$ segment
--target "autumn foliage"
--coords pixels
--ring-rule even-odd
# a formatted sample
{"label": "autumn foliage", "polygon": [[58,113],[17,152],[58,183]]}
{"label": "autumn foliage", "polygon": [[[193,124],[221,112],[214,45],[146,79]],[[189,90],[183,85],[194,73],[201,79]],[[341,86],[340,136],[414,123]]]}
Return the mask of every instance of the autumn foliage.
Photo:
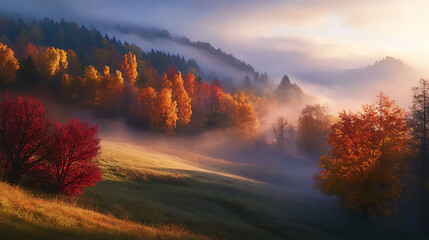
{"label": "autumn foliage", "polygon": [[141,89],[137,99],[138,100],[139,108],[138,112],[143,120],[144,121],[149,121],[151,112],[154,111],[152,108],[155,104],[155,100],[157,96],[157,93],[155,89],[151,87],[147,87]]}
{"label": "autumn foliage", "polygon": [[[133,53],[129,52],[122,57],[114,56],[106,49],[94,49],[93,59],[97,60],[93,65],[83,66],[77,54],[72,50],[64,50],[52,47],[36,46],[29,42],[22,53],[25,60],[25,68],[20,73],[19,84],[27,88],[32,87],[39,89],[47,86],[52,92],[67,101],[79,103],[100,109],[109,114],[131,116],[139,118],[141,125],[173,134],[177,128],[225,128],[244,133],[244,136],[253,136],[258,131],[260,116],[256,117],[254,106],[259,101],[252,101],[257,98],[251,93],[243,91],[226,92],[223,87],[221,81],[216,79],[210,83],[204,82],[197,78],[190,72],[184,75],[170,66],[162,76],[147,63],[137,58]],[[18,67],[18,62],[14,57],[14,52],[5,45],[2,45],[5,50],[0,63],[6,66],[15,66],[7,71],[9,81],[14,80],[14,72]],[[100,67],[100,62],[107,62],[112,60],[117,69],[112,69],[107,65]]]}
{"label": "autumn foliage", "polygon": [[2,175],[9,183],[16,184],[23,174],[27,172],[32,168],[37,167],[45,163],[47,158],[54,150],[52,142],[53,131],[51,127],[51,122],[46,114],[43,106],[39,100],[26,96],[13,96],[5,94],[0,97],[0,167]]}
{"label": "autumn foliage", "polygon": [[344,112],[339,115],[339,121],[333,125],[328,141],[333,148],[330,156],[326,155],[321,157],[319,164],[323,169],[318,177],[320,185],[325,193],[336,195],[343,200],[347,207],[368,215],[373,216],[380,211],[388,215],[393,210],[391,202],[399,198],[403,185],[401,177],[405,170],[405,158],[410,151],[407,144],[408,140],[404,109],[400,108],[384,94],[380,94],[376,105],[363,105],[363,111],[358,113]]}
{"label": "autumn foliage", "polygon": [[49,175],[50,182],[57,192],[61,192],[67,195],[75,196],[81,194],[83,189],[88,186],[93,185],[101,179],[101,171],[98,167],[97,162],[93,161],[99,150],[99,144],[100,140],[96,137],[98,130],[96,126],[90,127],[88,123],[69,119],[66,124],[57,123],[55,127],[55,138],[54,136],[55,151],[47,157],[47,162],[44,166],[46,167],[44,172]]}
{"label": "autumn foliage", "polygon": [[129,52],[128,54],[124,55],[123,59],[120,63],[120,67],[124,76],[125,81],[124,82],[125,86],[130,87],[134,86],[134,84],[138,75],[137,68],[136,56]]}
{"label": "autumn foliage", "polygon": [[37,99],[25,95],[13,96],[5,94],[0,96],[0,177],[12,184],[17,184],[24,176],[28,178],[43,179],[47,185],[53,186],[55,190],[73,196],[80,194],[84,188],[95,183],[101,179],[101,172],[93,159],[99,150],[99,140],[96,136],[98,127],[91,127],[86,123],[82,123],[77,120],[70,120],[65,124],[57,123],[54,127],[49,119],[41,102]]}
{"label": "autumn foliage", "polygon": [[168,88],[163,88],[156,97],[154,101],[156,107],[151,108],[151,118],[152,124],[154,128],[159,128],[164,130],[167,132],[172,133],[176,127],[176,123],[178,119],[177,114],[177,102],[173,100],[172,90]]}
{"label": "autumn foliage", "polygon": [[0,43],[0,80],[4,81],[6,83],[10,83],[14,81],[16,71],[19,69],[19,65],[18,61],[15,57],[13,50],[8,47],[4,44]]}
{"label": "autumn foliage", "polygon": [[176,100],[178,109],[178,120],[179,124],[186,125],[191,121],[192,110],[191,109],[191,99],[186,91],[184,87],[184,82],[181,75],[181,74],[180,70],[176,75],[175,73],[174,80],[172,85],[173,91],[173,98]]}
{"label": "autumn foliage", "polygon": [[26,56],[30,56],[34,59],[39,71],[46,76],[51,77],[58,73],[62,70],[66,69],[68,65],[67,56],[67,52],[61,49],[51,47],[45,48],[47,47],[37,47],[30,43],[26,46]]}

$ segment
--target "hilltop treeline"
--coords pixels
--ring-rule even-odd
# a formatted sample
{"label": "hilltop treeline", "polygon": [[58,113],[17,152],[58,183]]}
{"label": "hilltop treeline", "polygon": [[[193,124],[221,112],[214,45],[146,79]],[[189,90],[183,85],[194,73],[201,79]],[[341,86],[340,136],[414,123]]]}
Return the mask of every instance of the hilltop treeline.
{"label": "hilltop treeline", "polygon": [[227,65],[247,73],[251,74],[255,73],[255,69],[249,64],[241,60],[236,58],[233,54],[227,53],[223,51],[219,48],[217,49],[208,42],[200,41],[193,41],[185,36],[180,37],[176,37],[171,34],[166,30],[148,29],[142,29],[141,27],[133,26],[115,26],[115,29],[123,33],[130,33],[137,34],[143,38],[148,39],[167,39],[175,42],[181,45],[187,46],[210,53],[213,57]]}
{"label": "hilltop treeline", "polygon": [[63,20],[57,22],[47,18],[40,21],[25,21],[21,19],[16,19],[4,17],[0,19],[0,42],[10,46],[15,50],[17,56],[20,57],[25,54],[25,48],[30,42],[36,45],[53,47],[61,49],[69,49],[74,51],[84,66],[91,64],[100,69],[106,64],[114,68],[118,68],[122,56],[130,51],[137,56],[138,60],[150,62],[152,67],[159,72],[165,72],[171,66],[183,72],[188,72],[191,68],[199,72],[199,67],[196,61],[192,59],[186,60],[183,56],[171,54],[160,51],[156,51],[144,52],[134,44],[124,43],[114,37],[109,37],[107,34],[103,36],[100,31],[94,28],[88,28],[84,26],[80,26],[76,23]]}

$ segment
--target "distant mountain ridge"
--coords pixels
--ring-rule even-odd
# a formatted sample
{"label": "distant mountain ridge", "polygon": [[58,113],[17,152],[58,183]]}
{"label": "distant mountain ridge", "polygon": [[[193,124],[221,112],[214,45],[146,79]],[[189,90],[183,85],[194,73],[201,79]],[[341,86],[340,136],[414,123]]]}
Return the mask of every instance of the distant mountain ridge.
{"label": "distant mountain ridge", "polygon": [[386,73],[390,72],[393,73],[401,71],[402,72],[404,71],[411,72],[415,70],[410,66],[406,64],[401,60],[390,56],[387,56],[383,58],[364,68],[365,69],[373,72],[382,73]]}
{"label": "distant mountain ridge", "polygon": [[320,94],[331,99],[337,99],[338,102],[352,101],[352,99],[360,99],[367,102],[375,97],[382,92],[388,95],[404,108],[408,107],[411,103],[411,87],[416,84],[420,76],[416,70],[399,59],[387,56],[364,67],[344,69],[329,69],[317,70],[309,72],[304,72],[295,76],[300,80],[300,85],[309,85]]}
{"label": "distant mountain ridge", "polygon": [[342,85],[351,86],[357,83],[376,79],[379,81],[384,82],[402,77],[413,76],[417,73],[412,67],[406,64],[399,59],[389,56],[387,56],[364,67],[343,69],[330,69],[318,70],[310,72],[303,72],[297,75],[298,77],[306,82],[311,82],[314,84],[318,84],[327,86],[332,85]]}

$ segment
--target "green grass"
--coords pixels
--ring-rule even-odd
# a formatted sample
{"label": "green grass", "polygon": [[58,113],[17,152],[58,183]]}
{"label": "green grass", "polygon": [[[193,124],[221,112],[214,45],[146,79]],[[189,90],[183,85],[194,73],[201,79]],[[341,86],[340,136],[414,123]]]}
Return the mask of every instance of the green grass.
{"label": "green grass", "polygon": [[223,172],[218,172],[201,168],[201,164],[193,164],[197,159],[217,162],[221,160],[193,154],[187,156],[182,153],[180,157],[125,143],[103,141],[102,148],[102,153],[98,158],[104,173],[103,180],[94,187],[89,188],[79,200],[79,203],[102,212],[108,212],[120,218],[125,218],[153,226],[163,225],[172,223],[182,225],[192,232],[222,239],[301,239],[325,239],[325,233],[296,218],[290,218],[289,214],[295,207],[282,198],[277,187]]}
{"label": "green grass", "polygon": [[171,149],[166,150],[147,148],[118,141],[114,142],[103,140],[101,153],[98,157],[103,173],[103,178],[96,186],[90,187],[72,204],[48,196],[34,197],[20,189],[0,183],[0,238],[11,239],[195,239],[216,239],[416,239],[416,236],[400,235],[379,231],[376,224],[345,211],[340,203],[332,199],[260,182],[218,170],[222,166],[237,168],[246,166],[202,155],[181,151],[178,155]]}

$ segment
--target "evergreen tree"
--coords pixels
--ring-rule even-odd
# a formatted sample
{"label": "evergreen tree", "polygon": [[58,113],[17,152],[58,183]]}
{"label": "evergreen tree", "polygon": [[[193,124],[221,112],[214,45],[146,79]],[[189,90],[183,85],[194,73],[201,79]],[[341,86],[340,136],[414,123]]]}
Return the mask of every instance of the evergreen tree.
{"label": "evergreen tree", "polygon": [[21,68],[19,69],[17,73],[16,80],[17,85],[26,88],[26,87],[30,87],[36,85],[42,81],[40,74],[35,64],[32,56],[31,55],[21,61]]}
{"label": "evergreen tree", "polygon": [[428,231],[429,215],[427,178],[428,174],[428,159],[427,152],[428,154],[429,118],[429,80],[421,79],[418,84],[418,85],[412,88],[413,96],[413,103],[411,107],[411,115],[408,121],[408,125],[411,127],[411,135],[413,139],[413,145],[418,151],[421,164],[420,167],[420,202],[421,200],[420,211],[419,228],[420,232],[426,233]]}

